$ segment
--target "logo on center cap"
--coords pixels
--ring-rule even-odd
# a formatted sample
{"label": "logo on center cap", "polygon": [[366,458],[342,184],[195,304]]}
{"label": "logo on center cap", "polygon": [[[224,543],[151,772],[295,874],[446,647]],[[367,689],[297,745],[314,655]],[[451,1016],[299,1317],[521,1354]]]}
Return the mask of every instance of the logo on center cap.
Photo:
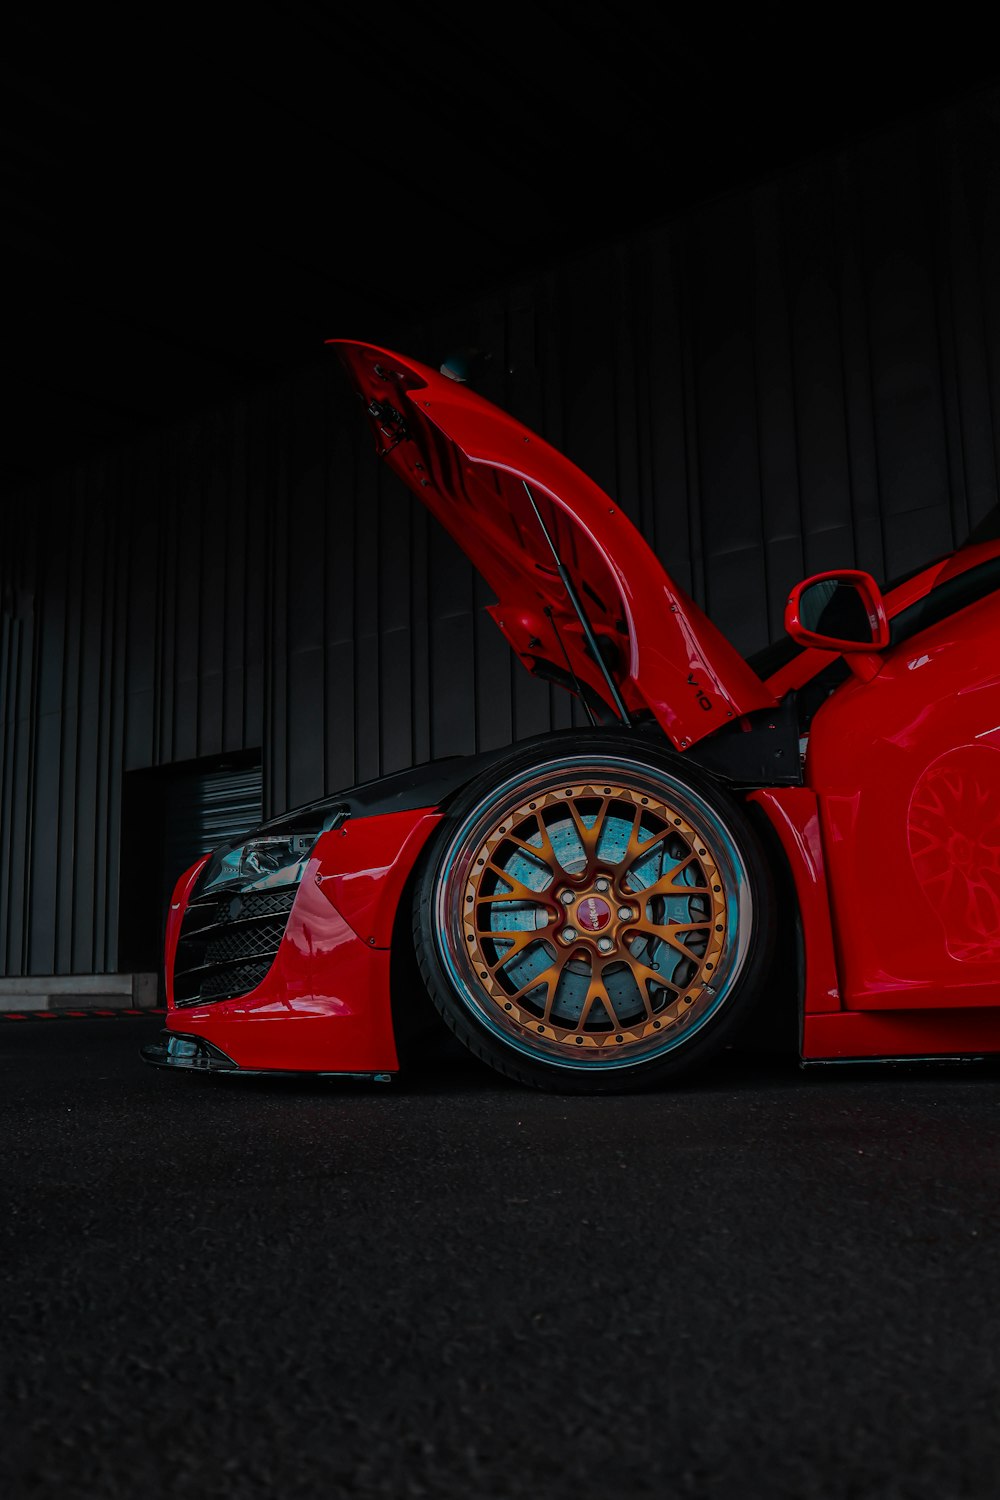
{"label": "logo on center cap", "polygon": [[589,931],[596,932],[603,930],[611,920],[611,909],[607,902],[596,896],[591,896],[584,899],[578,906],[577,915],[580,925]]}

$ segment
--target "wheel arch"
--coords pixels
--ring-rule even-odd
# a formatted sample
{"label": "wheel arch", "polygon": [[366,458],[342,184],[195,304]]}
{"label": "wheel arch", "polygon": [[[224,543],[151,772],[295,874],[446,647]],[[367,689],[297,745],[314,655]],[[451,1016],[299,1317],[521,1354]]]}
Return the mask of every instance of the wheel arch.
{"label": "wheel arch", "polygon": [[[765,805],[758,799],[762,789],[738,784],[733,777],[675,749],[657,727],[622,733],[600,726],[593,730],[573,728],[543,734],[449,764],[447,784],[435,808],[446,817],[476,780],[489,771],[502,778],[507,760],[519,761],[534,749],[541,761],[594,735],[595,741],[605,742],[610,734],[620,747],[634,741],[634,752],[639,758],[647,748],[655,759],[665,759],[679,777],[695,783],[703,779],[737,803],[755,833],[774,888],[775,934],[761,999],[739,1033],[740,1050],[799,1054],[805,989],[803,921],[795,877],[786,848]],[[414,861],[396,903],[391,934],[391,990],[392,1023],[401,1055],[418,1059],[451,1034],[431,1001],[417,958],[411,913],[420,881],[438,846],[437,834],[431,834]]]}
{"label": "wheel arch", "polygon": [[390,1017],[400,1066],[404,1068],[418,1063],[438,1050],[450,1033],[432,1003],[417,960],[412,914],[417,888],[435,841],[433,835],[422,848],[407,877],[397,903],[392,926],[390,950]]}
{"label": "wheel arch", "polygon": [[[779,918],[788,910],[792,916],[791,924],[776,920],[773,946],[764,995],[740,1042],[748,1051],[800,1053],[805,993],[805,942],[801,906],[790,859],[771,819],[752,793],[741,798],[742,807],[755,830],[769,867],[774,887],[775,909]],[[752,1025],[754,1036],[748,1035]]]}

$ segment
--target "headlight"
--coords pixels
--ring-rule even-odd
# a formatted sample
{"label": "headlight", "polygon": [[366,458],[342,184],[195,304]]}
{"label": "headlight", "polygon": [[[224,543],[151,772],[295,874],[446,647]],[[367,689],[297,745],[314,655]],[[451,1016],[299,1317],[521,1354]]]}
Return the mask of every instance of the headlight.
{"label": "headlight", "polygon": [[240,855],[239,874],[254,879],[294,867],[298,869],[308,857],[319,835],[306,835],[259,837],[250,841],[234,852]]}
{"label": "headlight", "polygon": [[226,851],[217,851],[206,872],[207,878],[201,888],[203,893],[220,885],[238,882],[241,889],[296,884],[300,881],[309,855],[319,836],[317,833],[273,836],[258,835]]}
{"label": "headlight", "polygon": [[[330,810],[325,819],[321,813],[316,825],[303,831],[286,829],[272,833],[264,831],[248,835],[242,842],[216,850],[208,864],[199,885],[198,894],[203,895],[221,886],[234,887],[240,890],[264,890],[298,884],[301,880],[310,855],[321,834],[338,825],[346,815],[346,810],[338,807]],[[295,817],[300,826],[303,819]]]}

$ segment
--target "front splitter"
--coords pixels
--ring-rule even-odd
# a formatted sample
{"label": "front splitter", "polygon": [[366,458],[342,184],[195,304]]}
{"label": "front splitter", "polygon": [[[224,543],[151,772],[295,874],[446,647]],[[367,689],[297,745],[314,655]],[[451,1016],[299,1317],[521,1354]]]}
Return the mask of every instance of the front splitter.
{"label": "front splitter", "polygon": [[390,1083],[395,1075],[390,1072],[324,1071],[248,1068],[242,1068],[219,1047],[199,1036],[163,1030],[157,1038],[140,1049],[142,1059],[153,1066],[192,1071],[248,1076],[306,1077],[359,1080],[378,1083]]}

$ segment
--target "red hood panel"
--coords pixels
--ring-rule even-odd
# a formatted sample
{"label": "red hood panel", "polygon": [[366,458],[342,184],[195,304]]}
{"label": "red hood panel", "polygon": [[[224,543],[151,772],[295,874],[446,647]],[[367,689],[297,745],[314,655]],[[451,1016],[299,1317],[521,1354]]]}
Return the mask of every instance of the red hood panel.
{"label": "red hood panel", "polygon": [[644,539],[611,499],[565,456],[492,403],[440,373],[391,351],[348,341],[332,340],[368,410],[380,454],[447,530],[495,592],[498,602],[489,610],[517,655],[531,671],[575,677],[614,710],[612,695],[590,651],[524,487],[528,483],[543,521],[572,580],[624,702],[631,713],[651,712],[678,748],[684,748],[745,713],[772,705],[775,701],[753,671],[692,600],[670,578]]}

